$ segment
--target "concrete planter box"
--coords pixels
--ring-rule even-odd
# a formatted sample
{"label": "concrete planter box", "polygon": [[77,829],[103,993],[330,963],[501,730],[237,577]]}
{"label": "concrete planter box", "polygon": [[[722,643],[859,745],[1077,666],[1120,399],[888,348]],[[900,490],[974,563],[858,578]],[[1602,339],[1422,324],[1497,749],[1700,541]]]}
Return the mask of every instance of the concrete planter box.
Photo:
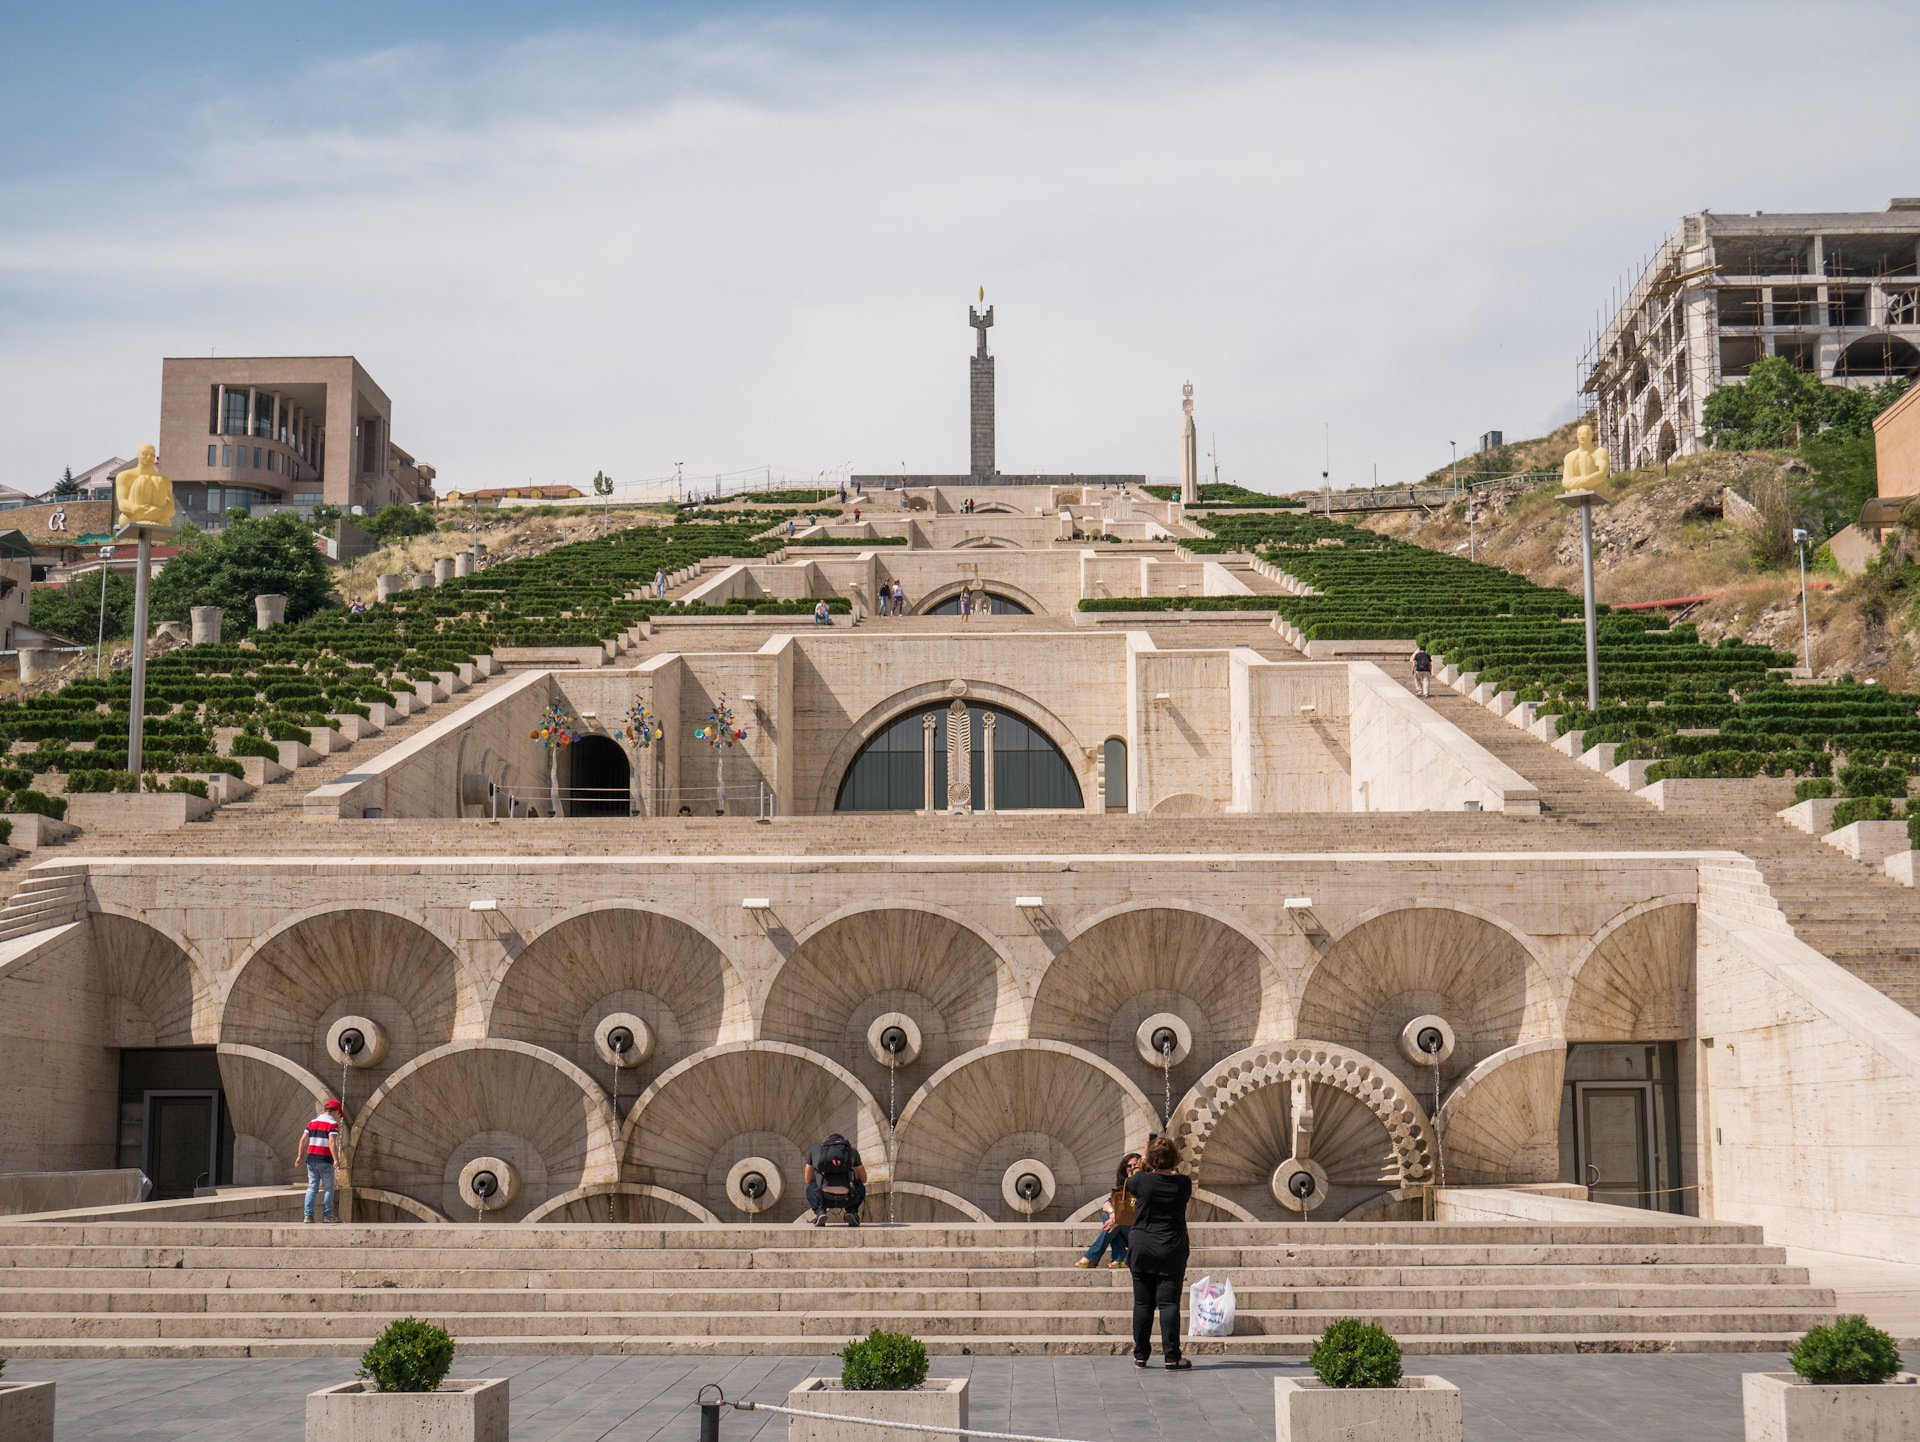
{"label": "concrete planter box", "polygon": [[335,754],[350,749],[352,743],[338,731],[328,727],[307,727],[311,740],[311,749],[318,755],[323,756]]}
{"label": "concrete planter box", "polygon": [[68,797],[67,816],[73,824],[85,828],[116,824],[134,824],[149,830],[169,830],[209,818],[216,808],[216,802],[185,793],[130,793],[84,793]]}
{"label": "concrete planter box", "polygon": [[1580,764],[1603,775],[1612,770],[1614,764],[1613,757],[1618,748],[1618,743],[1599,743],[1579,755],[1578,760]]}
{"label": "concrete planter box", "polygon": [[1906,850],[1887,856],[1883,863],[1884,872],[1890,878],[1910,887],[1916,886],[1918,879],[1915,873],[1920,872],[1920,850]]}
{"label": "concrete planter box", "polygon": [[902,1391],[849,1391],[841,1388],[838,1378],[810,1377],[789,1392],[787,1406],[799,1410],[827,1413],[846,1421],[829,1422],[800,1417],[789,1418],[789,1442],[896,1442],[907,1435],[884,1427],[856,1425],[860,1420],[964,1428],[968,1425],[968,1380],[931,1378],[916,1388]]}
{"label": "concrete planter box", "polygon": [[8,843],[16,850],[30,851],[64,842],[78,834],[79,826],[66,821],[58,820],[35,813],[6,813],[5,818],[13,823]]}
{"label": "concrete planter box", "polygon": [[1585,730],[1574,730],[1556,736],[1549,732],[1549,738],[1554,749],[1563,755],[1576,759],[1583,755],[1585,748],[1583,744]]}
{"label": "concrete planter box", "polygon": [[1458,1388],[1438,1376],[1404,1376],[1394,1388],[1327,1388],[1314,1379],[1275,1378],[1276,1442],[1339,1442],[1362,1437],[1403,1442],[1460,1442],[1462,1435],[1462,1406]]}
{"label": "concrete planter box", "polygon": [[1906,820],[1859,821],[1822,836],[1823,841],[1855,860],[1878,866],[1889,856],[1909,849],[1910,843]]}
{"label": "concrete planter box", "polygon": [[1555,728],[1559,719],[1559,712],[1550,714],[1535,714],[1527,729],[1529,733],[1538,739],[1551,743],[1557,740]]}
{"label": "concrete planter box", "polygon": [[[328,718],[341,736],[350,743],[380,734],[381,727],[369,717],[363,718],[353,713],[329,714]],[[373,708],[369,705],[370,714]]]}
{"label": "concrete planter box", "polygon": [[[496,647],[492,654],[496,661],[504,664],[546,667],[564,665],[595,667],[602,665],[606,659],[603,646],[596,645],[591,647]],[[691,617],[686,620],[693,621],[712,618]]]}
{"label": "concrete planter box", "polygon": [[314,749],[296,740],[274,742],[278,749],[280,765],[288,770],[292,770],[317,764],[320,756]]}
{"label": "concrete planter box", "polygon": [[368,1382],[353,1381],[307,1395],[305,1442],[509,1442],[509,1379],[489,1379],[446,1379],[434,1393],[387,1393],[367,1391]]}
{"label": "concrete planter box", "polygon": [[56,1383],[50,1382],[15,1384],[0,1382],[0,1437],[9,1442],[54,1442],[55,1393]]}
{"label": "concrete planter box", "polygon": [[1496,716],[1504,718],[1514,709],[1516,692],[1512,690],[1502,690],[1493,695],[1485,704],[1487,709]]}
{"label": "concrete planter box", "polygon": [[396,704],[392,706],[378,702],[368,703],[368,707],[370,718],[374,725],[383,728],[393,725],[410,715],[411,693],[402,692],[396,695]]}
{"label": "concrete planter box", "polygon": [[420,708],[429,707],[435,704],[444,702],[450,698],[445,689],[433,681],[420,681],[413,684],[413,693]]}
{"label": "concrete planter box", "polygon": [[1758,810],[1775,815],[1783,802],[1791,800],[1795,782],[1790,778],[1675,778],[1662,780],[1633,793],[1663,811],[1671,813],[1706,814],[1752,813]]}
{"label": "concrete planter box", "polygon": [[1654,763],[1650,760],[1634,760],[1621,763],[1612,768],[1606,773],[1609,780],[1629,791],[1638,791],[1646,786],[1646,774]]}
{"label": "concrete planter box", "polygon": [[1825,836],[1832,828],[1831,824],[1834,808],[1839,804],[1836,798],[1814,798],[1790,806],[1777,813],[1778,818],[1794,827],[1814,836]]}
{"label": "concrete planter box", "polygon": [[1883,1384],[1826,1386],[1810,1384],[1791,1373],[1749,1373],[1743,1375],[1743,1405],[1746,1442],[1891,1442],[1920,1436],[1920,1387],[1914,1374],[1902,1373]]}
{"label": "concrete planter box", "polygon": [[292,771],[278,761],[263,757],[245,756],[239,758],[248,783],[256,788],[283,781]]}
{"label": "concrete planter box", "polygon": [[442,670],[431,673],[437,680],[441,688],[449,697],[469,689],[468,683],[462,679],[456,671]]}

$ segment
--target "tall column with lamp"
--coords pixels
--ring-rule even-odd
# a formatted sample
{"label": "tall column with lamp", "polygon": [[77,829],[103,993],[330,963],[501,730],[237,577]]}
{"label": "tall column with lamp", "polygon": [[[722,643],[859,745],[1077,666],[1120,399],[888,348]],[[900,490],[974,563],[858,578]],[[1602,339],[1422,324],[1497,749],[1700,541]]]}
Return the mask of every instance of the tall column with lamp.
{"label": "tall column with lamp", "polygon": [[151,567],[151,543],[155,535],[167,540],[175,534],[173,519],[175,512],[171,480],[157,470],[157,450],[151,443],[139,447],[137,464],[117,474],[115,481],[115,505],[121,521],[116,536],[133,532],[137,542],[128,757],[128,770],[137,777],[143,769],[144,689]]}
{"label": "tall column with lamp", "polygon": [[1610,477],[1610,461],[1607,450],[1594,446],[1592,426],[1583,423],[1576,431],[1577,447],[1564,458],[1561,503],[1579,509],[1581,521],[1584,607],[1587,671],[1588,708],[1597,712],[1599,705],[1597,650],[1597,628],[1594,575],[1592,515],[1593,504],[1607,504],[1597,489]]}
{"label": "tall column with lamp", "polygon": [[1795,528],[1792,533],[1799,561],[1800,577],[1800,597],[1803,627],[1803,663],[1809,680],[1814,676],[1811,657],[1810,628],[1808,610],[1808,591],[1806,575],[1806,546],[1809,540],[1809,533],[1806,529]]}

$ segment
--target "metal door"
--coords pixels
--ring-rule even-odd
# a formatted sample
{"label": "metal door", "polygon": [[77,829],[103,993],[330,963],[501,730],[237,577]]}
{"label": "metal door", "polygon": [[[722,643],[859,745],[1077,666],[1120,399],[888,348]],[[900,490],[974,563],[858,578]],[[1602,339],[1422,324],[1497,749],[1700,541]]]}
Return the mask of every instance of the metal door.
{"label": "metal door", "polygon": [[1641,1207],[1654,1207],[1653,1172],[1652,1083],[1582,1083],[1575,1083],[1576,1148],[1579,1173],[1594,1201]]}
{"label": "metal door", "polygon": [[218,1174],[220,1129],[219,1120],[220,1091],[165,1090],[145,1092],[144,1169],[153,1184],[154,1199],[191,1197],[197,1187],[213,1185]]}

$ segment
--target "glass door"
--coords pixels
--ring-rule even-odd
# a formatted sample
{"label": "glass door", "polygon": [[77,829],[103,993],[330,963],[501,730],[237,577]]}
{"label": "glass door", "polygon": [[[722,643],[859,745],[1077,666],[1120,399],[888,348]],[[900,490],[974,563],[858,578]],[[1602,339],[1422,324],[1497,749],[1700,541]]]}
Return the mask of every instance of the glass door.
{"label": "glass door", "polygon": [[214,1185],[218,1174],[220,1129],[218,1112],[220,1097],[219,1091],[147,1091],[146,1098],[145,1170],[153,1185],[153,1199],[191,1198],[196,1188]]}
{"label": "glass door", "polygon": [[1579,1173],[1593,1201],[1652,1208],[1652,1171],[1651,1084],[1576,1083],[1576,1138]]}

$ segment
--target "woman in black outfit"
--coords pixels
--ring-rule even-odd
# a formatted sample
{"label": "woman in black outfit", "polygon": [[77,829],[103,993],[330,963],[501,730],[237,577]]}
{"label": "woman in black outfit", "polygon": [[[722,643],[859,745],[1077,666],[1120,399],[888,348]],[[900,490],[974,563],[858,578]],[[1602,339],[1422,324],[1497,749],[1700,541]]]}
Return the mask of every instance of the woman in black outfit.
{"label": "woman in black outfit", "polygon": [[1134,1303],[1133,1308],[1134,1364],[1145,1368],[1150,1355],[1153,1316],[1157,1307],[1160,1318],[1162,1352],[1168,1369],[1189,1369],[1191,1361],[1181,1355],[1180,1298],[1190,1250],[1185,1215],[1192,1193],[1191,1179],[1176,1172],[1180,1157],[1172,1139],[1161,1135],[1150,1142],[1146,1154],[1146,1168],[1129,1179],[1125,1188],[1137,1201],[1129,1239]]}

